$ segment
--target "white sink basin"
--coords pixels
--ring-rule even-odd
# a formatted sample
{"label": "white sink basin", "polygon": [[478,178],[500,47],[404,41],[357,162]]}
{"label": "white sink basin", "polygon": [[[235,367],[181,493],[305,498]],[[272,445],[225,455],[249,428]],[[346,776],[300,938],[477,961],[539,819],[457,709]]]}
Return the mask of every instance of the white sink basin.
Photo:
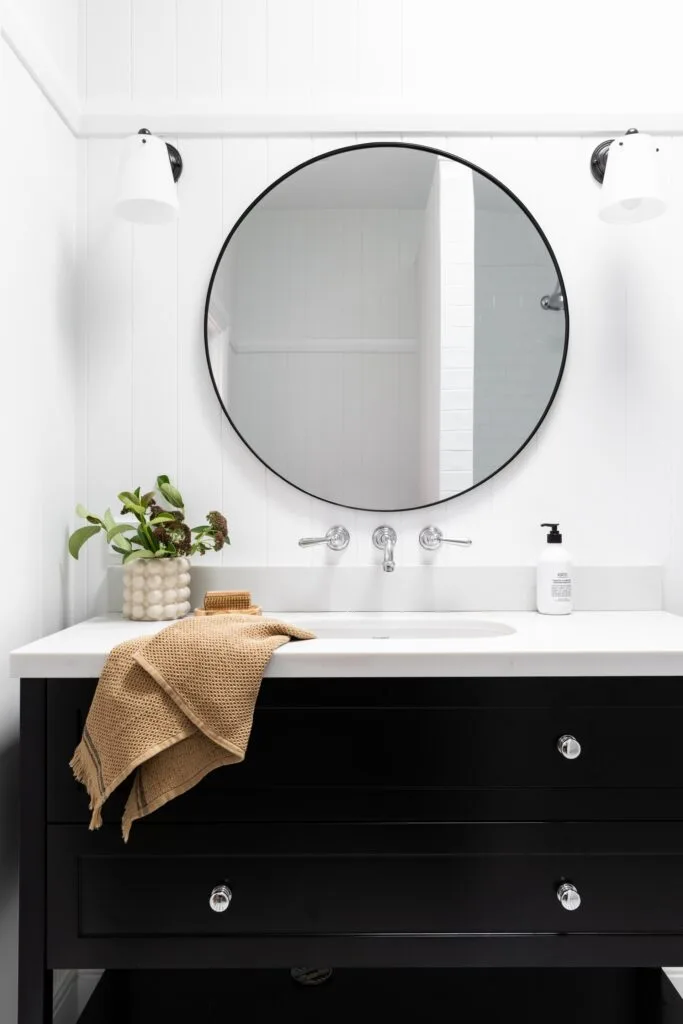
{"label": "white sink basin", "polygon": [[[512,627],[503,623],[481,619],[448,617],[426,614],[420,617],[402,616],[369,616],[354,615],[346,617],[329,615],[296,616],[297,623],[315,633],[318,639],[346,639],[350,640],[367,639],[385,640],[390,639],[465,639],[494,638],[513,634],[517,631]],[[293,621],[294,616],[289,616],[289,621]]]}

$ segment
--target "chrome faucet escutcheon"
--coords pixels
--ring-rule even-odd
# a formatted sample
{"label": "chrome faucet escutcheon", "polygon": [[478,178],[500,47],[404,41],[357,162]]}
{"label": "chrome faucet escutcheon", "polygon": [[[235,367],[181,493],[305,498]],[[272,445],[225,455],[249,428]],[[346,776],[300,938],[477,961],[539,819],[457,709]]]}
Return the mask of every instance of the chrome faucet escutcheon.
{"label": "chrome faucet escutcheon", "polygon": [[384,572],[393,572],[395,569],[394,552],[397,539],[396,531],[390,527],[385,525],[379,527],[374,530],[372,538],[374,546],[384,552],[383,567]]}

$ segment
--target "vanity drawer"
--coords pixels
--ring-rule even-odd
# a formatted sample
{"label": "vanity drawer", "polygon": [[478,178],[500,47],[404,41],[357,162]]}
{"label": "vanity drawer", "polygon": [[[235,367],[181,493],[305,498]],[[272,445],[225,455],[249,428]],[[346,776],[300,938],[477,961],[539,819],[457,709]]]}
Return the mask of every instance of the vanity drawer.
{"label": "vanity drawer", "polygon": [[[154,822],[280,820],[458,820],[525,819],[682,817],[683,803],[674,790],[683,788],[683,758],[679,750],[683,729],[683,706],[654,703],[657,698],[671,699],[674,681],[637,681],[653,702],[652,706],[579,704],[591,696],[587,680],[362,680],[341,680],[281,682],[264,682],[245,763],[214,771],[196,788],[162,808],[153,818]],[[72,694],[64,685],[52,699],[48,754],[48,818],[54,822],[87,821],[87,800],[67,766],[81,730],[94,686],[75,685]],[[559,736],[573,734],[581,743],[581,755],[570,761],[557,748]],[[106,821],[120,819],[126,784],[105,809]],[[633,681],[610,681],[615,696],[631,693]],[[605,699],[605,681],[595,691]],[[577,703],[564,703],[572,692]]]}
{"label": "vanity drawer", "polygon": [[[567,934],[683,934],[683,831],[679,825],[650,827],[554,825],[420,826],[317,826],[285,830],[265,826],[201,829],[190,839],[177,827],[140,828],[139,842],[126,849],[111,827],[95,838],[74,827],[51,828],[49,842],[49,950],[54,966],[66,963],[81,941],[122,940],[114,949],[115,963],[101,966],[127,966],[126,939],[168,940],[180,936],[214,942],[237,937],[362,935]],[[226,912],[214,913],[208,903],[213,887],[225,883],[233,894]],[[575,885],[582,903],[574,912],[563,909],[556,892],[564,882]]]}

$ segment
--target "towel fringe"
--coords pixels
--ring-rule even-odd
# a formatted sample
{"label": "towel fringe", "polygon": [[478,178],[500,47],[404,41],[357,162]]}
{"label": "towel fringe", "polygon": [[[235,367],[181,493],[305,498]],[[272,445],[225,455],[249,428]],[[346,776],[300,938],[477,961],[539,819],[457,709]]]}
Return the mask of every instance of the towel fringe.
{"label": "towel fringe", "polygon": [[103,802],[98,793],[91,788],[90,780],[87,774],[86,767],[81,751],[81,744],[79,744],[69,764],[75,779],[85,787],[90,798],[89,809],[92,813],[89,828],[91,831],[101,828],[103,821],[101,810]]}

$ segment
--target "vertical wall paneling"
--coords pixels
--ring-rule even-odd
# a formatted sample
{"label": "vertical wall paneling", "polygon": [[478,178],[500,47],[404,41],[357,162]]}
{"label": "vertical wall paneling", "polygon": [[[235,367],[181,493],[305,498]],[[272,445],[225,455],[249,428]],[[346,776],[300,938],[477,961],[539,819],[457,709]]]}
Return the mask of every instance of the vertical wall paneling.
{"label": "vertical wall paneling", "polygon": [[77,200],[79,145],[4,39],[0,42],[0,112],[3,138],[12,140],[12,159],[3,161],[0,195],[2,235],[6,256],[0,281],[0,305],[3,315],[3,367],[0,376],[0,422],[4,491],[0,523],[6,541],[3,562],[10,585],[0,593],[0,829],[3,868],[0,907],[0,986],[3,1019],[16,1021],[17,949],[18,738],[19,698],[17,682],[6,676],[9,650],[69,624],[71,614],[85,611],[73,598],[66,543],[73,521],[74,496],[80,477],[75,462],[83,453],[76,440],[82,425],[82,351],[78,317],[80,258],[77,225]]}
{"label": "vertical wall paneling", "polygon": [[[599,193],[586,168],[595,139],[574,137],[386,135],[378,131],[357,140],[401,138],[443,148],[478,164],[505,182],[531,209],[552,243],[564,273],[572,319],[572,343],[563,386],[542,430],[518,459],[484,487],[439,508],[431,515],[442,528],[473,535],[471,551],[441,551],[435,560],[532,561],[538,548],[540,520],[559,518],[579,560],[653,558],[665,546],[651,540],[656,509],[669,506],[669,481],[659,453],[669,413],[647,414],[654,396],[673,386],[666,347],[675,314],[656,280],[643,281],[636,254],[649,252],[653,276],[668,239],[662,238],[670,217],[619,234],[596,218]],[[156,329],[175,346],[177,417],[169,445],[202,513],[212,498],[215,474],[220,473],[223,502],[231,519],[236,544],[225,554],[225,564],[328,560],[332,553],[297,549],[299,534],[322,531],[338,519],[353,528],[352,548],[340,557],[345,564],[378,560],[369,539],[377,514],[349,512],[300,494],[268,473],[244,447],[214,405],[196,353],[196,325],[214,253],[233,222],[264,185],[308,156],[354,142],[355,136],[325,135],[178,140],[186,159],[174,281],[173,248],[144,242],[110,217],[119,142],[93,139],[88,143],[88,501],[101,506],[111,494],[110,478],[125,480],[146,459],[131,423],[149,423],[133,372],[133,356],[149,370],[158,357]],[[541,111],[536,70],[564,60],[562,51],[548,45],[561,14],[547,9],[524,37],[504,96],[486,83],[474,92],[466,86],[494,8],[485,0],[456,31],[457,6],[440,0],[249,0],[178,0],[178,23],[167,13],[149,65],[140,67],[145,51],[143,26],[155,28],[154,0],[129,0],[117,5],[87,0],[88,102],[125,107],[130,98],[132,40],[136,70],[136,97],[195,103],[216,103],[218,46],[222,102],[227,110],[269,109],[308,110],[317,105],[339,108],[336,93],[341,84],[345,106],[436,109]],[[399,562],[424,560],[416,540],[425,512],[387,516],[400,532]],[[576,79],[557,72],[555,98],[562,104],[571,90],[575,109],[595,110],[595,91],[579,96]],[[637,97],[622,74],[619,83],[621,102],[633,109],[663,109],[643,82]],[[451,395],[443,412],[456,444],[465,430],[465,411]],[[89,573],[91,595],[101,583],[104,558],[93,551]],[[463,368],[453,365],[443,373],[450,392],[463,391]],[[461,450],[452,447],[444,471],[467,472]],[[498,41],[486,51],[503,75],[507,52]],[[581,33],[574,24],[565,27],[575,44],[572,61],[581,50]],[[172,388],[172,369],[160,368],[165,392]],[[201,446],[208,472],[193,455]],[[617,29],[625,38],[631,30],[626,22]],[[512,8],[497,25],[509,26]],[[116,417],[116,435],[105,429]],[[654,295],[662,314],[653,317]],[[608,521],[607,535],[595,526]],[[130,7],[137,27],[131,34]]]}
{"label": "vertical wall paneling", "polygon": [[[100,514],[109,505],[115,510],[115,493],[128,486],[133,485],[133,451],[135,446],[145,447],[146,439],[133,433],[133,402],[135,368],[133,364],[133,227],[115,217],[113,208],[120,155],[119,141],[90,139],[88,143],[87,238],[85,341],[88,347],[88,420],[87,443],[88,456],[86,504]],[[104,571],[109,560],[104,545],[90,545],[87,564],[92,607],[101,610],[106,607],[103,590]]]}
{"label": "vertical wall paneling", "polygon": [[[646,557],[652,546],[638,537],[647,536],[645,505],[636,488],[626,486],[627,361],[623,340],[626,286],[618,265],[620,242],[595,216],[596,194],[583,174],[592,139],[431,139],[441,148],[472,157],[523,194],[550,238],[564,271],[573,318],[573,343],[565,383],[543,429],[521,457],[482,489],[437,510],[439,525],[473,533],[476,546],[466,557],[486,562],[534,559],[538,543],[538,523],[549,518],[564,519],[566,535],[585,560],[604,558],[606,538],[590,524],[605,517],[613,524],[607,541],[611,558]],[[89,459],[89,492],[105,503],[112,488],[102,485],[102,464],[120,467],[116,477],[125,481],[144,456],[137,451],[140,440],[121,442],[120,433],[131,429],[126,414],[117,418],[117,439],[106,439],[100,429],[107,396],[115,393],[117,406],[132,413],[135,424],[152,420],[131,377],[132,337],[126,331],[135,330],[135,355],[149,366],[159,357],[156,349],[147,357],[142,350],[141,322],[155,332],[154,303],[159,305],[165,336],[173,337],[174,304],[178,301],[178,367],[191,358],[193,340],[189,325],[193,301],[201,307],[213,257],[232,224],[265,184],[312,155],[351,138],[249,138],[220,139],[222,191],[219,199],[212,186],[198,183],[212,176],[217,156],[209,141],[178,140],[187,157],[186,176],[182,179],[177,282],[165,263],[173,249],[159,242],[159,260],[135,241],[135,313],[129,308],[133,249],[126,227],[111,218],[112,174],[109,157],[117,143],[94,139],[89,143],[90,275],[97,298],[89,296],[90,416],[88,434],[93,446]],[[236,542],[223,559],[231,563],[308,562],[322,554],[297,548],[298,535],[324,529],[335,519],[355,524],[354,547],[343,555],[345,562],[374,560],[368,539],[376,515],[343,511],[299,493],[265,471],[211,406],[212,395],[204,390],[201,360],[192,363],[197,381],[179,372],[177,386],[181,396],[175,442],[182,476],[202,476],[190,463],[192,450],[204,440],[209,465],[220,449],[223,502],[232,522]],[[405,562],[423,558],[413,538],[420,516],[411,513],[392,516],[392,525],[408,531],[401,549]],[[450,473],[467,471],[459,450],[459,432],[454,428]],[[211,496],[213,471],[200,481],[203,506]],[[571,224],[557,198],[558,193],[573,196]],[[463,388],[457,365],[447,370],[452,391]],[[90,588],[101,577],[102,559],[95,556]],[[114,332],[118,346],[115,365],[105,338]],[[202,244],[206,256],[193,259]],[[112,378],[121,385],[112,393]],[[595,258],[586,260],[586,246]]]}
{"label": "vertical wall paneling", "polygon": [[129,486],[141,486],[144,491],[151,487],[159,472],[176,478],[178,467],[178,258],[177,253],[178,221],[160,225],[134,225],[132,231],[132,386],[131,390],[133,443],[132,476]]}
{"label": "vertical wall paneling", "polygon": [[392,97],[402,93],[402,3],[395,0],[361,0],[358,5],[357,20],[357,88],[360,96]]}
{"label": "vertical wall paneling", "polygon": [[178,458],[177,475],[192,525],[198,524],[209,510],[224,508],[229,515],[237,503],[235,494],[224,494],[221,437],[223,416],[211,386],[205,358],[203,329],[204,301],[209,277],[223,238],[222,209],[223,176],[222,141],[218,139],[181,139],[185,168],[179,187],[181,210],[177,228],[177,328]]}
{"label": "vertical wall paneling", "polygon": [[222,51],[221,40],[222,7],[221,0],[177,0],[177,94],[179,101],[191,99],[218,99],[221,94]]}
{"label": "vertical wall paneling", "polygon": [[318,0],[271,0],[268,4],[268,93],[276,105],[280,99],[295,96],[310,101],[312,92],[313,42],[313,7],[318,5]]}
{"label": "vertical wall paneling", "polygon": [[357,80],[358,0],[315,0],[313,7],[313,65],[311,83],[314,95],[326,94],[336,98],[340,105],[348,101],[349,94],[355,95]]}
{"label": "vertical wall paneling", "polygon": [[122,0],[114,5],[108,0],[87,0],[86,15],[86,94],[89,101],[125,100],[131,97],[131,74],[132,62],[131,39],[131,0]]}
{"label": "vertical wall paneling", "polygon": [[137,100],[168,100],[176,97],[176,62],[178,42],[178,27],[176,21],[176,3],[165,0],[135,0],[132,10],[132,97]]}
{"label": "vertical wall paneling", "polygon": [[222,93],[224,101],[229,105],[234,101],[248,98],[253,101],[266,96],[268,82],[268,0],[249,0],[248,4],[242,0],[222,0],[221,28],[222,34]]}

